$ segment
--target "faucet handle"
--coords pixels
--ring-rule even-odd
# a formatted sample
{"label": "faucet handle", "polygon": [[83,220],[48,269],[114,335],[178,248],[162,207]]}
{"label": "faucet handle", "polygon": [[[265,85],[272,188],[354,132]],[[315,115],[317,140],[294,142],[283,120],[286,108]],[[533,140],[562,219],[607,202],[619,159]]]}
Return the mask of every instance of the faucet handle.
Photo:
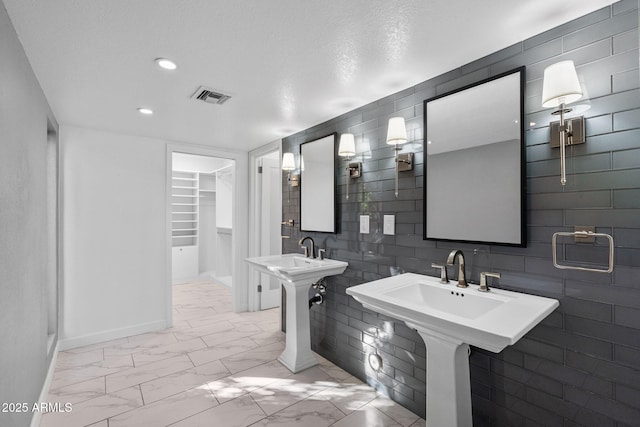
{"label": "faucet handle", "polygon": [[322,248],[318,250],[318,257],[320,260],[324,260],[326,255],[326,249]]}
{"label": "faucet handle", "polygon": [[501,273],[483,272],[480,275],[480,286],[478,290],[482,292],[489,292],[490,288],[488,287],[486,277],[490,277],[499,278],[501,277]]}
{"label": "faucet handle", "polygon": [[301,249],[302,247],[304,251],[304,254],[305,258],[309,257],[308,248],[306,245],[300,245]]}
{"label": "faucet handle", "polygon": [[432,262],[431,267],[440,269],[440,282],[443,283],[449,283],[448,275],[446,265],[434,263],[433,264]]}

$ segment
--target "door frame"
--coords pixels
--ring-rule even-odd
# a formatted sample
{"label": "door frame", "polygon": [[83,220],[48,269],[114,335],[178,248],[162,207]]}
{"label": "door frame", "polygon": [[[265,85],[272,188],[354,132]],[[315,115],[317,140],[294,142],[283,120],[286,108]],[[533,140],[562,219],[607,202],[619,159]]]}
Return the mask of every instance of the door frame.
{"label": "door frame", "polygon": [[[279,139],[274,141],[249,152],[249,179],[252,184],[249,189],[249,257],[254,257],[260,255],[261,218],[259,214],[260,199],[261,195],[258,189],[259,177],[257,169],[257,162],[259,158],[277,150],[279,159],[282,159],[282,140]],[[249,271],[247,284],[248,290],[248,307],[249,311],[257,311],[260,307],[260,296],[258,295],[259,273],[252,269]]]}
{"label": "door frame", "polygon": [[248,255],[248,198],[242,195],[248,194],[249,188],[247,177],[248,164],[246,152],[242,152],[200,145],[183,143],[167,143],[166,148],[165,219],[165,235],[166,239],[165,256],[165,288],[166,316],[168,328],[173,325],[172,288],[171,190],[172,182],[172,153],[181,153],[229,159],[235,161],[234,186],[232,204],[233,211],[232,228],[233,261],[232,270],[233,280],[232,291],[233,311],[238,312],[248,311],[249,287],[246,280],[248,269],[244,260]]}

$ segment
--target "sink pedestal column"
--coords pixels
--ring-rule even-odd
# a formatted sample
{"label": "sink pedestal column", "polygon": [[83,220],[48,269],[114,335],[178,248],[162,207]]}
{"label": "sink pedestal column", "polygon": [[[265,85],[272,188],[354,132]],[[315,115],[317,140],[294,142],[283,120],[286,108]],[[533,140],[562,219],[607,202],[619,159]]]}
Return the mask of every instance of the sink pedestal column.
{"label": "sink pedestal column", "polygon": [[309,289],[313,281],[301,281],[294,284],[283,281],[283,285],[286,291],[286,343],[284,352],[279,356],[278,360],[293,373],[296,373],[318,364],[315,354],[311,351],[310,334],[309,291]]}
{"label": "sink pedestal column", "polygon": [[409,327],[416,329],[425,342],[426,348],[426,427],[472,427],[472,421],[469,361],[468,357],[469,345],[461,341],[432,331],[419,328],[414,325],[407,323]]}

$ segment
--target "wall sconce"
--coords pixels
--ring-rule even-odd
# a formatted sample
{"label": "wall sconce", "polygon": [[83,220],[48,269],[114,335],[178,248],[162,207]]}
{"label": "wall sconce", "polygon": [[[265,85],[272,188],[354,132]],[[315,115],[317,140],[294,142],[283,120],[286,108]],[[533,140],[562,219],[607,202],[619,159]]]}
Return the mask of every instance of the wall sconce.
{"label": "wall sconce", "polygon": [[398,171],[409,171],[413,170],[413,152],[405,153],[398,153],[402,149],[398,146],[407,143],[407,135],[404,117],[393,117],[389,119],[387,138],[387,144],[391,145],[395,145],[395,162],[396,166],[395,171],[395,196],[397,199],[398,193]]}
{"label": "wall sconce", "polygon": [[346,173],[346,199],[349,200],[349,183],[350,179],[361,177],[361,172],[362,164],[359,162],[350,163],[351,157],[356,155],[355,142],[354,135],[350,133],[341,134],[338,153],[339,157],[346,157],[347,164]]}
{"label": "wall sconce", "polygon": [[562,61],[547,67],[544,71],[542,106],[546,108],[557,107],[559,108],[551,114],[560,116],[560,121],[556,123],[550,123],[550,147],[560,146],[561,174],[560,182],[563,187],[566,183],[566,174],[565,145],[573,145],[585,142],[584,121],[583,117],[572,118],[565,121],[564,114],[573,111],[565,105],[582,98],[582,92],[575,67],[573,61]]}
{"label": "wall sconce", "polygon": [[299,183],[298,175],[292,175],[292,171],[295,170],[295,161],[293,153],[287,152],[283,154],[282,163],[281,169],[288,172],[288,176],[287,178],[289,185],[293,187],[298,187]]}

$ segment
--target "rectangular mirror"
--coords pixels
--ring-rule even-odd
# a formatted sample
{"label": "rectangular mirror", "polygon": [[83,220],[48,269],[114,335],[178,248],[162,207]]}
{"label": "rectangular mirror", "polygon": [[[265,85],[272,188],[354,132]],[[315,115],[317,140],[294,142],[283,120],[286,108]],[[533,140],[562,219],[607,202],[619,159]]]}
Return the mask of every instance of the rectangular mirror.
{"label": "rectangular mirror", "polygon": [[300,149],[301,191],[301,231],[329,232],[336,233],[335,196],[335,149],[336,135],[335,133],[322,138],[301,144]]}
{"label": "rectangular mirror", "polygon": [[432,239],[517,246],[526,246],[524,172],[524,67],[424,101],[425,120],[424,239]]}

